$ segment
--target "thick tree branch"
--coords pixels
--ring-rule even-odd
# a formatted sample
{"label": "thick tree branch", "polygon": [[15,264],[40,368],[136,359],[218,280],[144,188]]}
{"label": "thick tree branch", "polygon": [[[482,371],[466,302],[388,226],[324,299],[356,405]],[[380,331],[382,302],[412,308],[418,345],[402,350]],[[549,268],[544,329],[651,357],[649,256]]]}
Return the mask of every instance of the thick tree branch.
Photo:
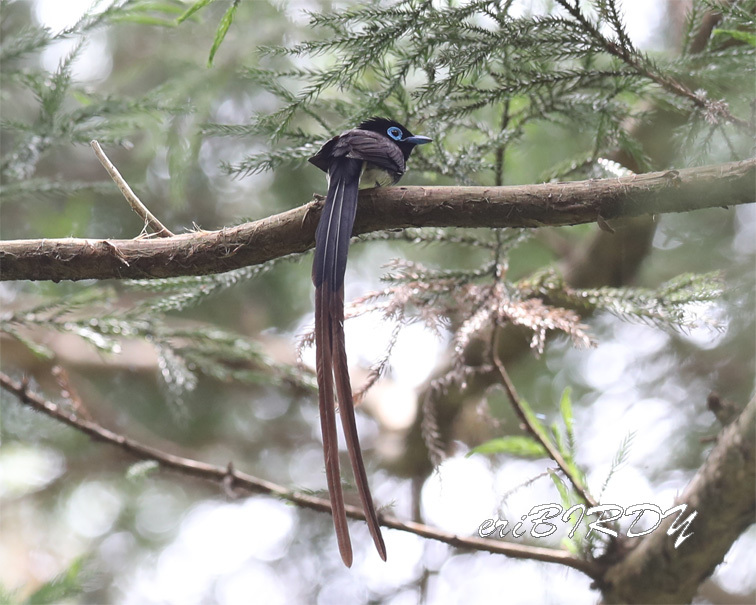
{"label": "thick tree branch", "polygon": [[671,516],[606,572],[599,584],[606,603],[690,603],[701,584],[721,562],[735,540],[754,522],[756,513],[756,448],[754,437],[756,430],[756,399],[752,399],[737,419],[722,430],[714,447],[705,462],[675,502],[688,504],[687,514],[697,510],[698,516],[689,529],[694,534],[675,550],[673,541],[665,532],[676,518]]}
{"label": "thick tree branch", "polygon": [[[329,500],[290,490],[282,486],[235,470],[232,464],[222,467],[166,453],[109,430],[90,420],[81,418],[62,409],[56,404],[30,391],[25,380],[19,383],[0,371],[0,387],[13,394],[24,404],[88,435],[93,439],[115,445],[138,459],[154,461],[161,467],[186,475],[211,481],[223,486],[227,489],[266,494],[280,498],[304,508],[330,513],[331,507]],[[600,567],[594,562],[574,557],[569,551],[530,546],[483,538],[458,536],[421,523],[407,522],[380,514],[381,525],[443,542],[457,548],[502,554],[510,557],[562,564],[580,571],[594,579],[598,577]],[[353,519],[366,520],[362,508],[346,505],[346,515]]]}
{"label": "thick tree branch", "polygon": [[[505,187],[396,187],[362,192],[354,233],[410,227],[530,227],[569,225],[636,216],[689,211],[704,208],[750,203],[756,201],[756,159],[746,161],[600,180]],[[0,242],[0,280],[68,280],[122,278],[158,278],[216,273],[265,262],[291,253],[303,252],[312,246],[321,204],[315,202],[274,216],[219,231],[190,233],[168,238],[124,240],[64,239],[20,240]]]}

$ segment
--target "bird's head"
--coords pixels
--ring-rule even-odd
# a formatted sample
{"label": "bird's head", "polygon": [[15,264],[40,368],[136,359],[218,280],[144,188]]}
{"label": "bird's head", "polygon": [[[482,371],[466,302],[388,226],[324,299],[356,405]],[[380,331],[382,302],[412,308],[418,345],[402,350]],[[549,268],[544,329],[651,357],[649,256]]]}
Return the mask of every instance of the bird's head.
{"label": "bird's head", "polygon": [[394,141],[402,150],[406,160],[415,146],[425,144],[433,141],[429,137],[414,135],[404,126],[396,121],[385,118],[377,117],[371,117],[360,124],[357,128],[379,133]]}

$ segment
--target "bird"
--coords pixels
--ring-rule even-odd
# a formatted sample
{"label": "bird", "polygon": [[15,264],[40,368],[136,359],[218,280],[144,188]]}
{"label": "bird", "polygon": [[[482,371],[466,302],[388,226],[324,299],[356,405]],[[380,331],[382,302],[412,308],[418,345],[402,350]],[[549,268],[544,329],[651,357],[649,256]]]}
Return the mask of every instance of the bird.
{"label": "bird", "polygon": [[386,549],[370,491],[356,428],[353,398],[348,370],[344,331],[344,281],[349,244],[356,214],[359,190],[396,184],[404,174],[407,160],[415,147],[432,141],[428,137],[414,135],[405,127],[396,121],[380,117],[372,117],[329,140],[308,161],[327,174],[328,191],[316,231],[312,278],[315,289],[315,330],[316,368],[319,397],[319,407],[327,483],[339,552],[345,565],[351,567],[353,557],[341,486],[334,392],[338,399],[338,408],[350,460],[370,533],[381,558],[386,561]]}

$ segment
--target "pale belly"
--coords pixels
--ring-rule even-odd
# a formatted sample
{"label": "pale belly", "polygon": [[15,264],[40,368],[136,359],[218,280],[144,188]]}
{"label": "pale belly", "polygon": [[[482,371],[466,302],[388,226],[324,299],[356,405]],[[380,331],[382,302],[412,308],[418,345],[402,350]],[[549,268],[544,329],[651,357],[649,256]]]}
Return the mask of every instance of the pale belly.
{"label": "pale belly", "polygon": [[372,164],[366,163],[363,168],[360,180],[359,189],[366,189],[380,187],[391,186],[398,182],[402,175],[395,173],[389,173],[384,169]]}

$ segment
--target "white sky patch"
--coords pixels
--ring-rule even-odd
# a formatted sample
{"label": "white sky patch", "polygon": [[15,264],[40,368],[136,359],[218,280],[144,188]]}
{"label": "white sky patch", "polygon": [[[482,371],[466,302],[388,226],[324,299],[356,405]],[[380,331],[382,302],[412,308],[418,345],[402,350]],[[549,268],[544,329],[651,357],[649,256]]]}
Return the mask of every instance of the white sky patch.
{"label": "white sky patch", "polygon": [[392,375],[396,381],[411,387],[417,387],[425,382],[435,366],[442,351],[442,345],[437,336],[424,326],[420,324],[413,324],[403,329],[394,348],[392,356]]}
{"label": "white sky patch", "polygon": [[[113,63],[107,44],[107,35],[101,31],[95,31],[87,34],[85,47],[81,51],[73,67],[73,78],[78,81],[94,81],[106,79],[111,72]],[[55,34],[74,25],[93,5],[92,0],[67,0],[63,3],[58,0],[36,0],[34,7],[34,13],[40,25],[47,27]],[[43,50],[40,60],[41,66],[50,73],[56,71],[60,62],[68,56],[79,41],[75,39],[66,39],[50,45]],[[108,5],[100,2],[102,10]]]}
{"label": "white sky patch", "polygon": [[580,369],[586,383],[597,390],[603,390],[617,383],[625,373],[627,367],[631,360],[632,350],[619,342],[611,342],[602,343],[584,356]]}
{"label": "white sky patch", "polygon": [[377,555],[372,547],[372,541],[366,531],[362,533],[365,541],[358,547],[365,557],[364,564],[360,566],[360,573],[365,579],[367,585],[377,591],[384,591],[389,590],[393,587],[410,584],[416,579],[417,567],[422,561],[426,541],[418,536],[403,531],[388,530],[384,528],[383,532],[387,550],[390,554],[387,561],[383,562]]}
{"label": "white sky patch", "polygon": [[[417,387],[425,381],[435,366],[441,351],[442,344],[436,336],[422,325],[416,323],[402,328],[390,357],[392,379],[406,387]],[[345,322],[345,328],[348,356],[352,359],[359,358],[361,363],[367,367],[379,360],[384,356],[394,328],[394,324],[383,319],[379,313],[369,313]]]}
{"label": "white sky patch", "polygon": [[95,538],[104,534],[111,530],[121,511],[122,501],[117,489],[108,483],[96,481],[79,484],[67,501],[65,512],[68,523],[79,535],[90,538]]}
{"label": "white sky patch", "polygon": [[[111,74],[113,63],[112,58],[108,50],[106,34],[100,32],[94,32],[88,36],[85,46],[80,50],[77,58],[73,65],[72,70],[73,80],[81,82],[88,82],[104,80]],[[42,51],[40,61],[42,68],[49,72],[55,72],[62,61],[66,59],[74,49],[79,42],[74,39],[67,39],[51,44]]]}
{"label": "white sky patch", "polygon": [[[623,19],[628,34],[635,45],[642,49],[658,48],[660,44],[656,37],[656,32],[664,22],[666,13],[666,3],[658,0],[624,0],[620,5],[620,14]],[[513,3],[509,15],[514,18],[521,18],[533,15],[547,15],[550,7],[555,3],[549,0],[521,0]],[[596,15],[585,3],[581,3],[581,10],[591,19],[595,19]],[[602,28],[601,32],[608,35],[612,34],[608,28]],[[562,9],[557,12],[565,16],[566,11]]]}
{"label": "white sky patch", "polygon": [[36,447],[29,447],[23,444],[13,441],[4,444],[0,454],[0,498],[17,498],[43,488],[56,479],[65,471],[65,460],[59,452],[48,448]]}
{"label": "white sky patch", "polygon": [[173,543],[164,549],[156,561],[145,560],[145,565],[138,570],[124,603],[180,603],[184,605],[206,602],[206,596],[214,587],[232,602],[247,602],[253,591],[255,603],[286,603],[286,589],[265,562],[278,559],[284,554],[293,525],[292,511],[282,502],[264,498],[255,498],[239,503],[204,502],[196,506],[182,519],[180,531]]}
{"label": "white sky patch", "polygon": [[480,456],[469,457],[455,456],[444,461],[433,475],[426,481],[422,491],[423,512],[427,522],[444,530],[463,535],[474,535],[481,523],[490,517],[497,503],[493,488],[493,477],[487,460]]}
{"label": "white sky patch", "polygon": [[736,217],[737,221],[736,226],[737,232],[732,244],[734,250],[740,254],[747,255],[752,255],[756,253],[756,207],[749,205],[743,205],[735,208]]}
{"label": "white sky patch", "polygon": [[655,0],[626,0],[622,5],[624,16],[625,25],[631,40],[641,49],[657,49],[661,43],[656,38],[656,34],[666,15],[666,3]]}
{"label": "white sky patch", "polygon": [[284,13],[289,21],[297,25],[304,25],[310,22],[310,17],[307,11],[313,11],[313,5],[307,0],[279,0],[273,4]]}
{"label": "white sky patch", "polygon": [[[601,474],[599,481],[603,481],[624,438],[634,432],[636,436],[628,450],[626,459],[628,465],[636,465],[646,473],[650,469],[661,468],[667,463],[673,439],[680,438],[680,418],[675,416],[674,409],[667,400],[654,398],[638,399],[631,390],[610,395],[602,395],[577,421],[585,437],[579,440],[578,462],[594,469]],[[596,491],[601,487],[591,484]],[[658,444],[665,444],[665,448],[660,448]]]}
{"label": "white sky patch", "polygon": [[716,568],[713,579],[718,582],[721,586],[726,587],[733,593],[747,594],[756,590],[756,576],[753,572],[752,556],[756,546],[756,526],[751,526],[751,528],[742,534],[732,546],[726,556],[723,563]]}
{"label": "white sky patch", "polygon": [[64,3],[59,0],[37,0],[34,4],[34,12],[36,17],[40,24],[49,28],[55,33],[72,26],[94,5],[93,0],[66,0]]}

